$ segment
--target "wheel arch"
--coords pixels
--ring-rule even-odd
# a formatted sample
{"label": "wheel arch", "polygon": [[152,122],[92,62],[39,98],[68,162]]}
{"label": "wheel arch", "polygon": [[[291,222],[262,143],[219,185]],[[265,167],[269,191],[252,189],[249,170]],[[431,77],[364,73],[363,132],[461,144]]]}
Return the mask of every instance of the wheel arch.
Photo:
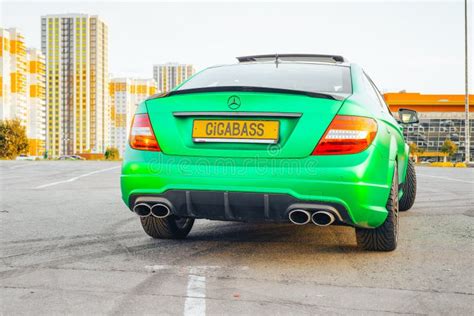
{"label": "wheel arch", "polygon": [[399,185],[405,182],[406,176],[406,171],[408,167],[409,153],[409,146],[404,141],[403,146],[399,146],[399,143],[393,134],[390,139],[389,156],[390,157],[388,174],[391,179],[393,172],[394,165],[396,161],[398,169],[398,183]]}
{"label": "wheel arch", "polygon": [[[395,165],[396,163],[398,166],[399,158],[397,142],[394,136],[390,136],[389,158],[389,165],[388,172],[387,176],[388,182],[387,184],[391,185],[391,184],[393,177]],[[398,169],[398,173],[400,173],[400,169]],[[400,181],[400,177],[399,175],[399,179]]]}
{"label": "wheel arch", "polygon": [[406,180],[407,171],[408,167],[408,163],[410,158],[409,153],[410,155],[410,149],[409,145],[405,142],[404,143],[404,148],[402,156],[402,159],[398,159],[404,163],[399,164],[399,180],[400,178],[399,184],[401,184],[405,182]]}

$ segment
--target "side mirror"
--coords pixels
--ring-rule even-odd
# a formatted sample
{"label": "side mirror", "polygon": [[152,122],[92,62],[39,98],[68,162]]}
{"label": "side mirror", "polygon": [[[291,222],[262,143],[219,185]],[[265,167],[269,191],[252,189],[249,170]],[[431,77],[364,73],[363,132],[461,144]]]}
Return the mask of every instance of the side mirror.
{"label": "side mirror", "polygon": [[417,112],[413,110],[407,109],[399,109],[398,113],[399,115],[399,122],[402,124],[414,124],[419,123],[419,120]]}

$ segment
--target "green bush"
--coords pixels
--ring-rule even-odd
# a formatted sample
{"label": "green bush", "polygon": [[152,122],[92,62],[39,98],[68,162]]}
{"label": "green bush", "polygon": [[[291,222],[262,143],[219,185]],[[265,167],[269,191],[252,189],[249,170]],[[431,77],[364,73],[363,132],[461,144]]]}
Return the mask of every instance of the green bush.
{"label": "green bush", "polygon": [[15,159],[19,154],[28,154],[29,145],[26,133],[25,127],[20,125],[20,120],[16,119],[12,120],[0,120],[0,158],[7,159]]}
{"label": "green bush", "polygon": [[105,155],[105,159],[108,160],[118,160],[120,159],[120,155],[118,149],[114,147],[110,147],[106,149]]}

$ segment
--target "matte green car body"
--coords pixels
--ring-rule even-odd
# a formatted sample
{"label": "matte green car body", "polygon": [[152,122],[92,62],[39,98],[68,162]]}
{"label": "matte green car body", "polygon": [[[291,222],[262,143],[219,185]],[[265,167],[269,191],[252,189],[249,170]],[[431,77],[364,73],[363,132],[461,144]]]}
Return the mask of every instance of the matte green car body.
{"label": "matte green car body", "polygon": [[[346,223],[355,227],[374,228],[380,226],[387,217],[386,203],[389,196],[396,161],[398,166],[399,184],[404,183],[409,149],[403,138],[402,128],[392,115],[367,93],[367,88],[362,80],[363,72],[361,68],[351,63],[352,94],[344,100],[336,100],[278,93],[246,92],[214,92],[178,95],[147,100],[138,106],[136,113],[148,113],[156,136],[162,152],[136,150],[128,147],[124,156],[121,179],[122,199],[131,210],[131,196],[163,194],[169,190],[189,190],[285,194],[300,200],[336,203],[345,207],[350,218]],[[226,112],[260,112],[303,113],[302,117],[286,117],[280,119],[280,142],[275,145],[262,144],[194,143],[191,137],[193,117],[176,117],[173,112],[190,111],[211,111]],[[336,114],[370,117],[376,120],[378,128],[375,139],[367,149],[357,154],[311,156],[315,147]],[[228,109],[227,100],[232,95],[239,96],[243,105],[237,110]],[[289,222],[286,218],[279,221]]]}

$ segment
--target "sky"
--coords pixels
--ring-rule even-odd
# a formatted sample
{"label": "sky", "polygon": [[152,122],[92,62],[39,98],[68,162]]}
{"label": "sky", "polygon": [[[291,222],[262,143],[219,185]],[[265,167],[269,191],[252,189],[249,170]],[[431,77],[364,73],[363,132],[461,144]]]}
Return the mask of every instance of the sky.
{"label": "sky", "polygon": [[[361,1],[265,2],[231,1],[209,2],[192,1],[188,2],[90,1],[58,1],[52,2],[34,1],[26,2],[0,0],[0,25],[5,28],[16,27],[23,32],[28,46],[40,48],[40,15],[66,13],[84,13],[100,16],[109,26],[109,69],[112,76],[119,77],[128,76],[142,78],[152,78],[152,65],[167,62],[191,63],[199,70],[215,64],[235,63],[235,56],[270,53],[318,53],[342,55],[351,61],[360,64],[383,92],[406,90],[410,92],[445,94],[464,94],[464,2],[460,0],[432,1]],[[471,2],[468,11],[469,16],[470,68],[470,93],[474,86],[472,48],[474,28],[472,23],[473,7]]]}

